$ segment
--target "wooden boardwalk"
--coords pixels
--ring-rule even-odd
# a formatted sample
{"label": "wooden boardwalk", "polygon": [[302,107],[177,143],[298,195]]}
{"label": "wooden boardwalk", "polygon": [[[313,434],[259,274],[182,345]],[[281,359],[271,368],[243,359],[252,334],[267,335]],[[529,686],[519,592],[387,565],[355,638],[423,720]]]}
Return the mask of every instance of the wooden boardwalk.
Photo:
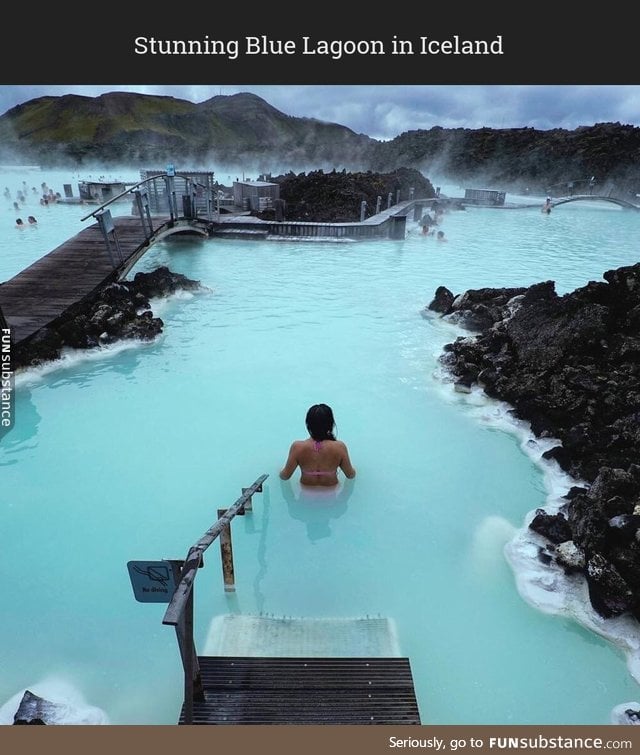
{"label": "wooden boardwalk", "polygon": [[341,223],[278,222],[258,220],[252,217],[218,218],[217,223],[197,217],[152,216],[153,228],[148,239],[140,215],[112,217],[118,247],[112,242],[109,252],[99,223],[95,222],[4,283],[0,283],[0,325],[7,324],[11,330],[14,346],[30,339],[39,331],[55,322],[71,307],[92,295],[98,288],[125,275],[151,244],[168,233],[181,232],[195,232],[208,236],[220,235],[229,237],[298,239],[305,238],[348,240],[379,238],[402,239],[405,235],[406,216],[413,208],[431,200],[410,200],[395,205],[361,222]]}
{"label": "wooden boardwalk", "polygon": [[[194,701],[193,724],[208,725],[283,725],[288,724],[417,725],[421,723],[408,659],[400,657],[349,658],[299,657],[282,658],[272,657],[206,657],[198,657],[204,690],[204,700]],[[178,723],[185,724],[184,705]]]}
{"label": "wooden boardwalk", "polygon": [[[61,316],[65,311],[91,294],[99,287],[117,278],[127,262],[148,244],[139,217],[124,216],[113,219],[124,263],[112,244],[112,252],[116,267],[110,258],[103,235],[97,222],[83,230],[0,286],[0,307],[11,330],[14,344],[18,344],[26,340]],[[154,218],[154,226],[158,227],[169,218]]]}

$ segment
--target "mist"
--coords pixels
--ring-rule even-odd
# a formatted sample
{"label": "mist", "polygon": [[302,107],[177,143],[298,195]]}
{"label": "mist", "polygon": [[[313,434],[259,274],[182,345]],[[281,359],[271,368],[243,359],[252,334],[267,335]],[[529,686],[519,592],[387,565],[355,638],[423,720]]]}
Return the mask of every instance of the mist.
{"label": "mist", "polygon": [[444,128],[520,128],[528,126],[541,130],[559,128],[572,129],[604,122],[614,122],[640,126],[640,86],[634,85],[378,85],[261,85],[239,84],[235,85],[134,85],[126,84],[94,85],[13,85],[0,87],[0,114],[37,97],[70,94],[93,96],[115,91],[170,96],[196,103],[204,102],[214,96],[250,92],[263,98],[276,108],[293,116],[343,124],[355,132],[379,140],[389,140],[411,129],[428,129],[438,125]]}

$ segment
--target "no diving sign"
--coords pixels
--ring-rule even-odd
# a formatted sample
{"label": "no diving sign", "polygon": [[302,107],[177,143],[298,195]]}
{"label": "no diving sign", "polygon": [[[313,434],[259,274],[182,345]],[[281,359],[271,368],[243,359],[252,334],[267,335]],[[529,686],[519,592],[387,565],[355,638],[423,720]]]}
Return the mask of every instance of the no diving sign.
{"label": "no diving sign", "polygon": [[169,603],[175,590],[175,582],[171,563],[167,561],[129,561],[127,565],[135,597],[140,602],[148,602]]}

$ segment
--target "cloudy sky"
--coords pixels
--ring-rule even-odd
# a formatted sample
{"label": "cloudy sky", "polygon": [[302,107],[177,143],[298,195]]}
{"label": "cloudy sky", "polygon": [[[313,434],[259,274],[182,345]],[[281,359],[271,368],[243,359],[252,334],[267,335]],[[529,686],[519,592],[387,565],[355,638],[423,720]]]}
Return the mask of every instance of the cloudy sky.
{"label": "cloudy sky", "polygon": [[0,113],[38,96],[72,93],[94,96],[107,91],[135,91],[152,94],[161,94],[198,102],[218,94],[229,95],[244,91],[252,92],[289,115],[316,118],[345,125],[357,132],[379,139],[390,139],[407,130],[429,128],[433,126],[476,128],[484,127],[505,128],[528,126],[543,130],[559,127],[569,129],[601,122],[618,122],[640,127],[640,85],[437,85],[236,85],[204,85],[142,86],[113,84],[108,86],[80,85],[0,85]]}

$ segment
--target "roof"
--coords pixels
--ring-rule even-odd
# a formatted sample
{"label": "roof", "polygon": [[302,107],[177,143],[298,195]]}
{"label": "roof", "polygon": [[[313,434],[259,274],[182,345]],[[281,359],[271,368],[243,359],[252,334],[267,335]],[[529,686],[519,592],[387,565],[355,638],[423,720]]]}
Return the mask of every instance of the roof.
{"label": "roof", "polygon": [[244,185],[264,187],[271,186],[276,186],[280,185],[275,182],[257,181],[234,181],[234,184],[239,184]]}

